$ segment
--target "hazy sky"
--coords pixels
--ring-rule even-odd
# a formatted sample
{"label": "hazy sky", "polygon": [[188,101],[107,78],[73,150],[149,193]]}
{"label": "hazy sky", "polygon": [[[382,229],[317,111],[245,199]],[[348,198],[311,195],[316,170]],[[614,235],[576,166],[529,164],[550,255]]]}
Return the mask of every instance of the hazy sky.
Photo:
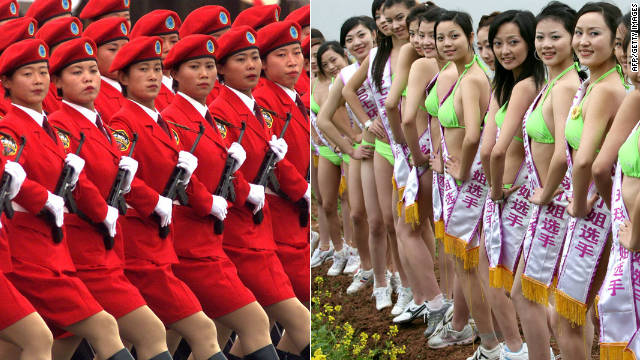
{"label": "hazy sky", "polygon": [[[318,28],[324,35],[327,40],[339,40],[339,35],[340,27],[345,20],[351,16],[364,15],[371,16],[371,0],[313,0],[312,4],[311,21],[312,27]],[[474,29],[478,21],[483,14],[488,14],[496,10],[501,11],[512,9],[525,9],[537,14],[549,1],[544,0],[535,2],[523,0],[451,0],[447,1],[437,0],[431,0],[435,3],[449,10],[462,10],[467,12],[473,17]],[[631,6],[631,2],[638,2],[639,0],[611,0],[608,1],[616,5],[625,13],[629,11]],[[586,0],[564,0],[562,1],[577,10],[588,1]]]}

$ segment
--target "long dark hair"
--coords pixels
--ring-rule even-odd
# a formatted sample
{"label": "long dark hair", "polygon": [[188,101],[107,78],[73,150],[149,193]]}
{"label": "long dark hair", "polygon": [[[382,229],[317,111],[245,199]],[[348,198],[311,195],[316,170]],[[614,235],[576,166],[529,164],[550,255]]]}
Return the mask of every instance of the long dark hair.
{"label": "long dark hair", "polygon": [[339,55],[348,60],[347,55],[344,48],[336,41],[329,41],[321,44],[318,50],[316,55],[316,59],[318,66],[318,70],[320,74],[326,77],[322,65],[322,56],[326,51],[331,50],[335,51]]}
{"label": "long dark hair", "polygon": [[374,19],[370,17],[366,16],[356,16],[348,19],[342,24],[340,32],[340,45],[344,47],[345,45],[345,40],[348,33],[354,28],[359,25],[361,25],[370,30],[372,33],[376,31],[376,25]]}
{"label": "long dark hair", "polygon": [[578,19],[583,15],[587,13],[594,12],[600,13],[603,17],[607,26],[611,32],[611,43],[615,42],[615,35],[617,28],[619,22],[618,21],[622,15],[621,10],[616,6],[612,4],[605,2],[589,2],[582,6],[582,8],[578,11],[576,20]]}
{"label": "long dark hair", "polygon": [[514,85],[518,82],[531,76],[533,76],[536,86],[540,87],[544,81],[545,77],[543,62],[535,57],[535,16],[529,11],[513,10],[509,10],[498,15],[490,25],[488,40],[492,47],[496,35],[500,27],[506,23],[512,23],[518,26],[520,34],[527,45],[527,56],[521,67],[522,71],[516,80],[514,77],[512,71],[507,70],[501,65],[499,61],[495,61],[495,73],[493,83],[496,98],[500,106],[504,105],[510,98]]}
{"label": "long dark hair", "polygon": [[[380,90],[382,83],[382,79],[387,60],[389,59],[391,52],[393,46],[391,36],[384,36],[380,31],[379,33],[378,49],[371,65],[372,67],[372,75],[376,89]],[[407,9],[411,9],[415,4],[415,0],[384,0],[384,6],[389,7],[398,4],[404,4]],[[375,18],[375,13],[381,6],[373,11],[374,16]]]}

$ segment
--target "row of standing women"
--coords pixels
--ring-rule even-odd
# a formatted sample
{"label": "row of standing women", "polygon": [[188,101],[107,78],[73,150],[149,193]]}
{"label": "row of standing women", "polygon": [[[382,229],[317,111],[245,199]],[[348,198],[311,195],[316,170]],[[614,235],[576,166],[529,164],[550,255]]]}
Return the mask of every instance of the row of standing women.
{"label": "row of standing women", "polygon": [[[601,358],[618,359],[637,351],[638,316],[634,298],[634,250],[640,245],[633,231],[637,192],[634,181],[639,150],[637,143],[637,74],[630,65],[631,33],[630,14],[624,16],[616,6],[601,2],[586,3],[577,11],[558,1],[547,4],[536,17],[530,11],[512,10],[483,16],[474,34],[470,15],[459,11],[448,11],[431,3],[416,5],[412,0],[373,1],[372,19],[364,16],[346,20],[341,31],[341,42],[358,63],[341,69],[317,115],[318,135],[326,137],[327,145],[349,157],[347,190],[353,229],[353,241],[362,262],[349,293],[364,287],[373,276],[373,292],[378,310],[392,304],[386,268],[399,269],[400,281],[393,323],[406,323],[425,316],[430,348],[472,343],[479,336],[481,344],[470,359],[548,359],[551,353],[550,338],[555,335],[563,359],[590,359],[594,328],[599,329]],[[317,57],[318,66],[325,72],[333,67],[331,57],[347,59],[343,50],[321,44]],[[433,269],[437,253],[440,272],[439,284]],[[387,243],[398,254],[387,262]],[[321,184],[322,206],[333,200],[326,197]],[[368,238],[355,232],[356,226],[366,232],[368,222]],[[339,113],[346,100],[346,117]],[[520,318],[524,340],[518,328]]]}
{"label": "row of standing women", "polygon": [[[249,359],[310,358],[308,260],[310,186],[307,180],[309,143],[308,116],[297,89],[303,66],[302,46],[309,26],[309,6],[297,10],[280,22],[278,5],[251,7],[232,22],[228,11],[219,5],[197,8],[182,21],[173,10],[156,10],[140,18],[130,30],[129,1],[89,1],[79,16],[91,23],[84,31],[79,20],[70,15],[70,1],[37,0],[24,17],[18,17],[18,2],[3,1],[0,10],[8,15],[1,26],[0,75],[5,96],[0,124],[6,191],[3,195],[1,283],[0,358],[5,359],[70,359],[81,340],[86,339],[99,359],[134,359],[124,344],[133,345],[137,359],[169,360],[181,337],[189,344],[193,359],[226,359],[221,350],[233,331],[237,336],[228,357]],[[279,344],[271,344],[270,330],[276,320],[285,330]]]}

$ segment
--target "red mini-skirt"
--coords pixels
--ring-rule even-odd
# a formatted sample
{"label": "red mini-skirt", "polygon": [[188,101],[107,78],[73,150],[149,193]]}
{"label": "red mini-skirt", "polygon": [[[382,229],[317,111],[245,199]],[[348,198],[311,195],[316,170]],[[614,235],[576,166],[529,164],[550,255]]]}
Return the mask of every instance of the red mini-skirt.
{"label": "red mini-skirt", "polygon": [[10,326],[30,314],[36,311],[32,305],[15,287],[5,276],[4,273],[0,272],[0,331]]}

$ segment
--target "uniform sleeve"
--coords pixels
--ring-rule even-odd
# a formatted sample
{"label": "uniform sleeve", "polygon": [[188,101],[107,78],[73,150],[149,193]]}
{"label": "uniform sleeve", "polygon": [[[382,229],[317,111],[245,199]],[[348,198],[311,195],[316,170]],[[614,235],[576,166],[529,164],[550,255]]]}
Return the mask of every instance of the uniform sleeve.
{"label": "uniform sleeve", "polygon": [[[143,216],[150,216],[153,212],[158,202],[160,194],[150,187],[142,180],[136,177],[132,182],[130,192],[124,196],[127,203],[134,208]],[[112,134],[119,147],[122,155],[129,156],[130,141],[134,132],[127,122],[118,116],[114,116],[111,121],[110,126],[112,130]]]}
{"label": "uniform sleeve", "polygon": [[[18,162],[22,165],[27,175],[27,176],[18,194],[13,200],[33,214],[39,213],[43,208],[46,203],[48,196],[48,189],[39,183],[29,179],[28,169],[25,164],[26,160],[25,160],[28,150],[25,145],[25,147],[23,154]],[[16,141],[19,137],[13,130],[5,127],[0,127],[0,131],[10,136],[1,135],[1,140],[3,147],[3,155],[8,160],[15,161],[19,145]]]}
{"label": "uniform sleeve", "polygon": [[244,205],[248,197],[250,189],[250,186],[241,171],[237,171],[234,173],[234,177],[232,181],[236,197],[235,198],[234,206],[240,206]]}
{"label": "uniform sleeve", "polygon": [[187,184],[186,192],[189,199],[189,204],[192,209],[200,216],[206,216],[210,214],[212,208],[213,202],[213,198],[204,185],[199,181],[195,175],[192,175],[188,185]]}
{"label": "uniform sleeve", "polygon": [[303,197],[308,187],[308,183],[306,181],[297,170],[296,167],[285,158],[277,163],[274,170],[274,173],[280,184],[280,190],[284,192],[293,202],[297,201]]}
{"label": "uniform sleeve", "polygon": [[105,220],[107,213],[107,206],[106,202],[95,185],[91,182],[84,172],[81,172],[73,194],[75,200],[80,211],[89,217],[94,222],[99,223]]}

